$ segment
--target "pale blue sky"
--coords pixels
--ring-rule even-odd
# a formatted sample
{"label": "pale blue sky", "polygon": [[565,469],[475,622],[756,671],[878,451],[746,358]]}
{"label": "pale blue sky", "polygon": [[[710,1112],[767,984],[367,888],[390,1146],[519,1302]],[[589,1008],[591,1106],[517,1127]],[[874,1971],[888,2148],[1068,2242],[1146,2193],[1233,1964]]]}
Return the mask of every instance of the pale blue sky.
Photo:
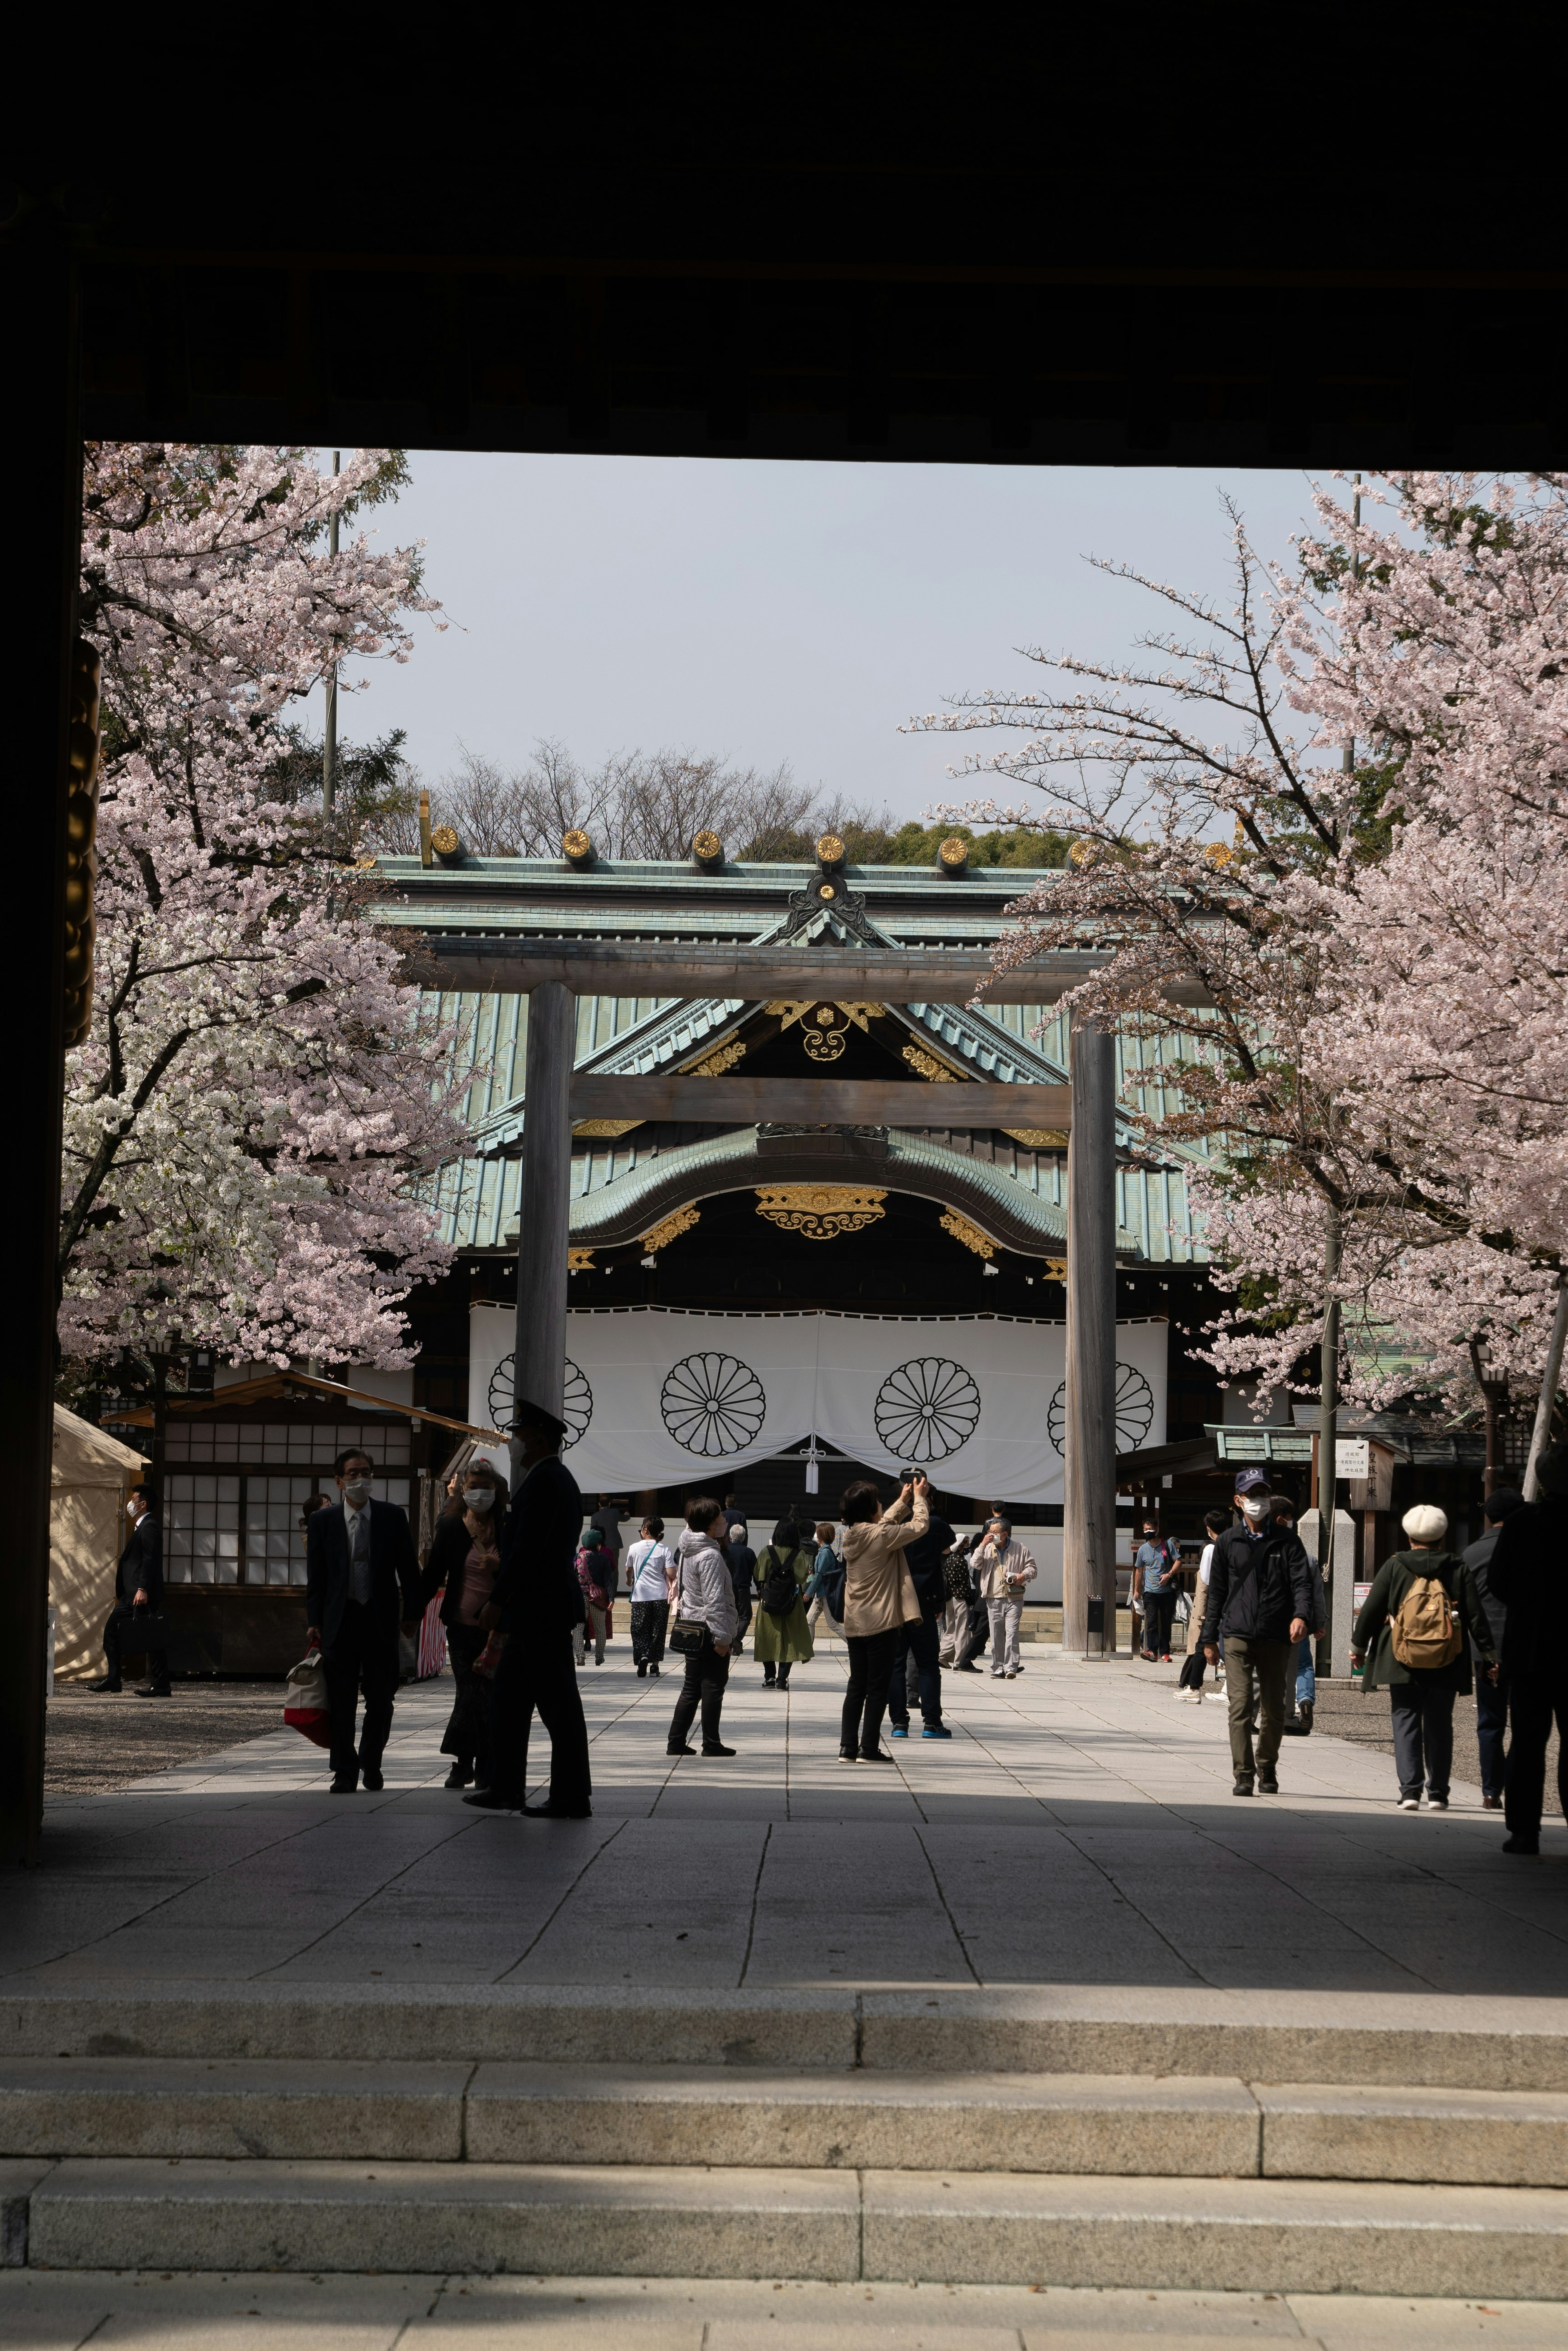
{"label": "pale blue sky", "polygon": [[898,723],[957,690],[1018,685],[1043,675],[1012,650],[1025,644],[1118,657],[1155,614],[1136,589],[1099,576],[1081,558],[1096,553],[1222,596],[1229,547],[1220,488],[1239,499],[1259,548],[1280,554],[1310,510],[1310,486],[1300,472],[925,466],[414,453],[410,489],[370,525],[399,542],[423,538],[428,582],[451,624],[444,635],[416,621],[416,651],[408,666],[369,665],[370,691],[343,699],[340,728],[355,740],[400,724],[414,764],[433,781],[465,745],[506,765],[523,762],[535,737],[556,736],[588,762],[630,747],[680,746],[767,768],[785,759],[802,780],[888,805],[900,819],[957,791],[945,774],[957,747],[940,738],[900,736]]}

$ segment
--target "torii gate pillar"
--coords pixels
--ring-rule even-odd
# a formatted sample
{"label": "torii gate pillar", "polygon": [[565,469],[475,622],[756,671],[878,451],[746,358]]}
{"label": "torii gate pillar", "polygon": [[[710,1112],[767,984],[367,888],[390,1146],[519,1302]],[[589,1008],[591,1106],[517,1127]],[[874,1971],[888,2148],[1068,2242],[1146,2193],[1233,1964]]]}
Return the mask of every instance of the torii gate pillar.
{"label": "torii gate pillar", "polygon": [[1114,1651],[1116,1618],[1116,1347],[1115,1034],[1090,1023],[1075,1024],[1071,1039],[1072,1121],[1068,1157],[1067,1313],[1063,1646],[1064,1653],[1098,1660]]}
{"label": "torii gate pillar", "polygon": [[[567,1299],[571,1161],[570,1086],[576,1050],[576,994],[557,980],[535,987],[528,999],[514,1354],[514,1393],[559,1416],[564,1399]],[[513,1489],[514,1493],[521,1471],[514,1441],[513,1451]]]}

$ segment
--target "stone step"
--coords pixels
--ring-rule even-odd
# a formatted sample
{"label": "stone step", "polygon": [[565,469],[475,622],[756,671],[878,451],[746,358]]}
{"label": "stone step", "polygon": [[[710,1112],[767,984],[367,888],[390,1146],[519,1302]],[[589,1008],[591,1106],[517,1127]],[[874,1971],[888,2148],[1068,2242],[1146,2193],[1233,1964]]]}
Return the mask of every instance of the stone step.
{"label": "stone step", "polygon": [[938,2153],[946,2169],[1033,2174],[1291,2178],[1568,2188],[1568,2096],[1557,2093],[1258,2085],[1213,2077],[898,2074],[867,2071],[808,2074],[704,2067],[588,2065],[15,2059],[0,2064],[0,2157],[366,2161],[369,2160],[558,2166],[716,2165],[730,2168],[926,2169]]}
{"label": "stone step", "polygon": [[52,2167],[29,2195],[27,2260],[63,2270],[486,2273],[932,2282],[1546,2299],[1568,2295],[1568,2195],[1555,2189],[1346,2185],[1305,2180],[1097,2179],[985,2173],[713,2168],[133,2161],[71,2159]]}
{"label": "stone step", "polygon": [[1231,1991],[1168,1987],[943,1987],[933,1990],[633,1991],[596,1985],[587,2000],[576,1985],[216,1984],[207,1980],[43,1991],[9,1987],[0,2001],[0,2045],[11,2055],[337,2061],[617,2063],[628,2050],[655,2050],[670,2064],[746,2068],[1217,2076],[1253,2081],[1568,2092],[1568,2002],[1554,2000],[1366,1993]]}

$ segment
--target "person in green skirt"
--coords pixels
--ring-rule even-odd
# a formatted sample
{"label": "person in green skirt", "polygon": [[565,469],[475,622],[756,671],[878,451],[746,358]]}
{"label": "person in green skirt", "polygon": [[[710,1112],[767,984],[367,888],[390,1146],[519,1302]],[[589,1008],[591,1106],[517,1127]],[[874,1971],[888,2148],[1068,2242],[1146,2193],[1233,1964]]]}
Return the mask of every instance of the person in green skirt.
{"label": "person in green skirt", "polygon": [[770,1543],[756,1559],[753,1573],[758,1604],[753,1633],[753,1655],[763,1666],[764,1687],[785,1689],[792,1666],[810,1660],[815,1652],[803,1592],[812,1572],[813,1554],[802,1545],[800,1528],[792,1518],[778,1521]]}

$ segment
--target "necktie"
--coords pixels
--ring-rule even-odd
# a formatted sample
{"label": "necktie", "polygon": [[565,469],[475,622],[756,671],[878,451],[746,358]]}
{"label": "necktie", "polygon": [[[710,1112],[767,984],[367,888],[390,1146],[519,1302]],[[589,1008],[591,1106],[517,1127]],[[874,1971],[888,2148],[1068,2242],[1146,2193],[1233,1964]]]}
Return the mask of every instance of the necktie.
{"label": "necktie", "polygon": [[369,1513],[363,1510],[354,1515],[351,1531],[351,1588],[353,1599],[361,1605],[368,1605],[371,1596],[371,1583]]}

